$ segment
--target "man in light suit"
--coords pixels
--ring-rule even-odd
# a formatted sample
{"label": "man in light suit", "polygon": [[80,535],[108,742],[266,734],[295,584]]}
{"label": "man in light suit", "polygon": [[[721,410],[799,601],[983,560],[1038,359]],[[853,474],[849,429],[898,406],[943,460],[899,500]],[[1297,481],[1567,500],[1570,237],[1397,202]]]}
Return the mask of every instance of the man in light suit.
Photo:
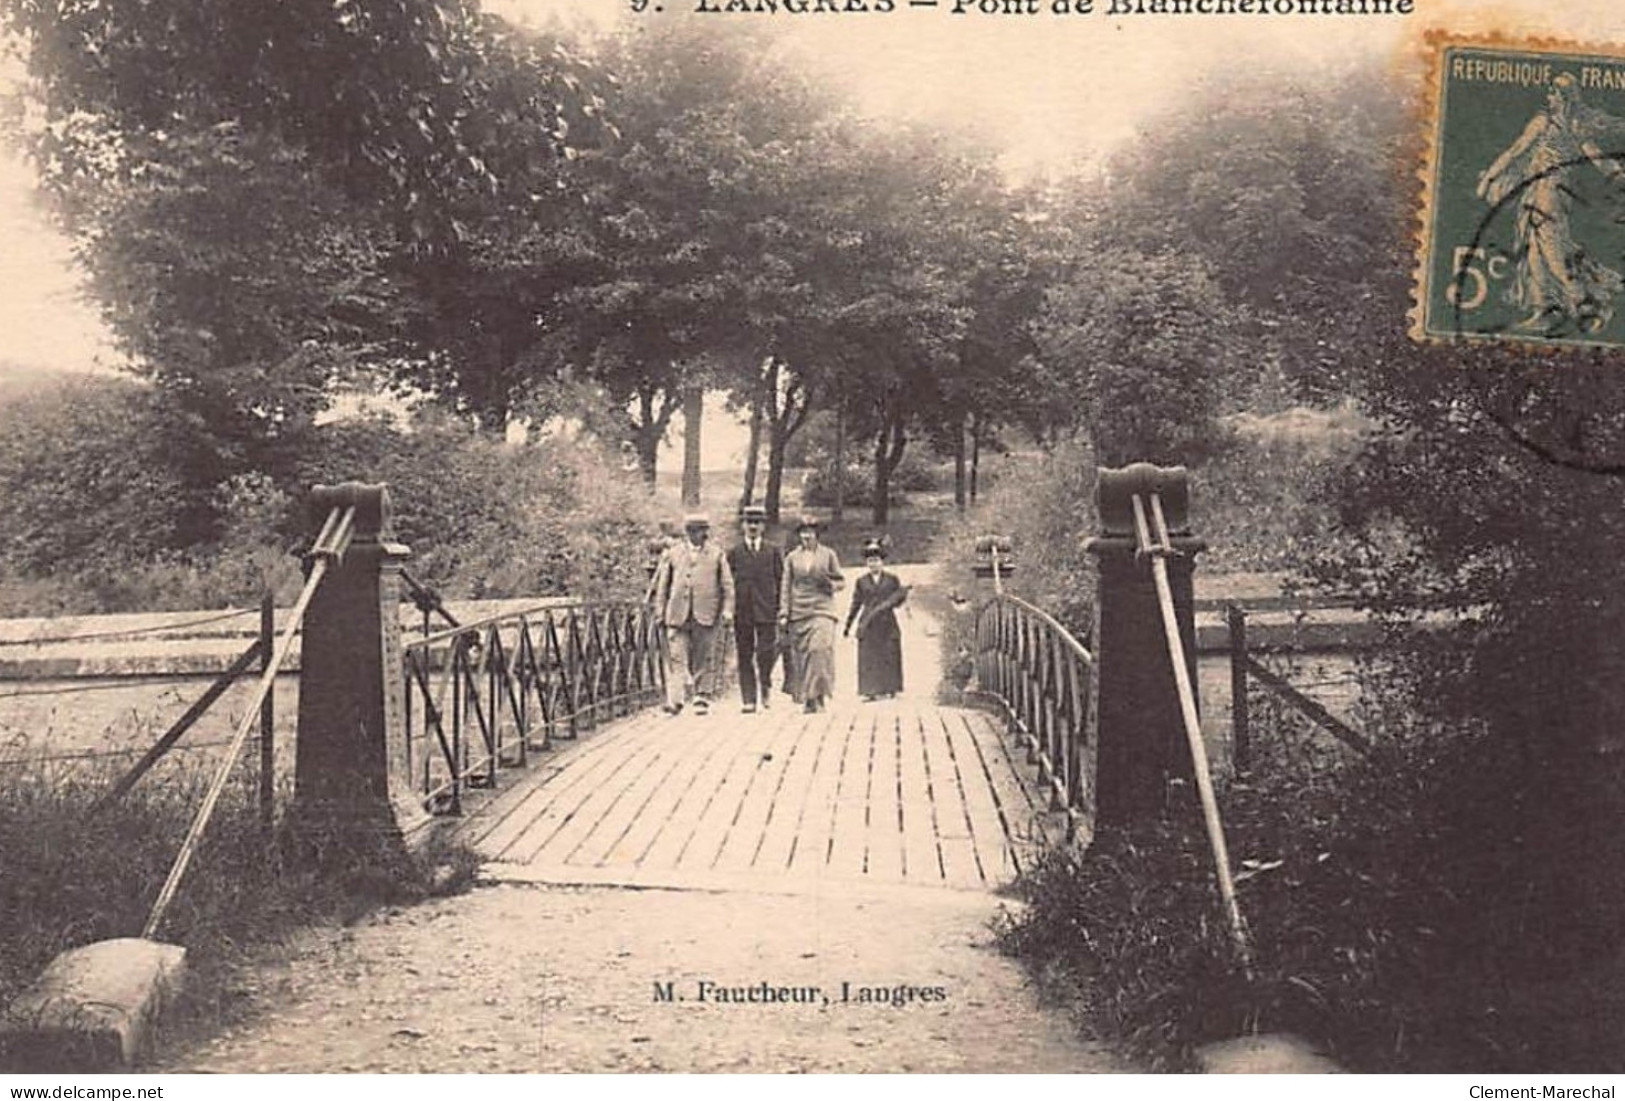
{"label": "man in light suit", "polygon": [[727,629],[732,623],[735,599],[734,580],[721,550],[709,542],[710,526],[707,517],[692,513],[684,519],[684,539],[669,549],[658,568],[655,590],[655,607],[667,632],[667,712],[674,715],[681,711],[691,695],[694,714],[707,715],[711,696],[716,692],[719,673],[717,628]]}

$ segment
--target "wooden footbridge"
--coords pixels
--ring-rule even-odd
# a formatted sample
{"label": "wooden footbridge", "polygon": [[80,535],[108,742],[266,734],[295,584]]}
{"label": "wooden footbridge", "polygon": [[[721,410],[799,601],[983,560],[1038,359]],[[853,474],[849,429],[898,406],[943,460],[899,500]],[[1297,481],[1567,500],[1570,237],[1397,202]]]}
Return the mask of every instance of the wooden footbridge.
{"label": "wooden footbridge", "polygon": [[[847,885],[990,891],[1013,880],[1048,839],[1088,837],[1098,818],[1136,814],[1168,797],[1169,779],[1190,773],[1179,743],[1195,712],[1170,690],[1180,634],[1191,662],[1191,540],[1183,535],[1184,475],[1143,466],[1116,480],[1103,473],[1098,643],[1102,662],[1048,614],[999,591],[999,548],[991,544],[993,591],[959,612],[968,683],[939,696],[942,627],[916,599],[903,617],[906,691],[895,699],[859,702],[849,669],[829,708],[809,715],[777,695],[776,706],[748,714],[725,698],[707,715],[663,713],[664,637],[647,603],[553,600],[461,623],[405,572],[410,550],[388,540],[388,496],[378,486],[317,487],[311,509],[321,526],[307,555],[307,584],[273,643],[270,625],[233,671],[258,658],[261,682],[143,932],[154,936],[264,699],[298,643],[300,674],[294,796],[277,814],[296,850],[309,858],[372,861],[412,856],[429,836],[450,836],[476,850],[496,878],[554,883],[788,891]],[[918,566],[906,580],[924,591],[939,580]],[[271,775],[268,741],[262,737],[261,773]],[[1124,518],[1132,497],[1137,528]]]}

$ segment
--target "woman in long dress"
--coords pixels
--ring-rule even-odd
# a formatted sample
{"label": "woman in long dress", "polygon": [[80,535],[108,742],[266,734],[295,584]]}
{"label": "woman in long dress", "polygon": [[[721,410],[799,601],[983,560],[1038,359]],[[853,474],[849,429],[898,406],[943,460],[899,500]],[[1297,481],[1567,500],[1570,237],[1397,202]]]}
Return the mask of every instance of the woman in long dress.
{"label": "woman in long dress", "polygon": [[785,555],[780,602],[780,633],[788,639],[786,691],[809,713],[822,711],[834,685],[835,592],[846,584],[837,555],[831,548],[819,544],[819,522],[813,517],[803,516],[796,527],[798,545]]}
{"label": "woman in long dress", "polygon": [[1576,77],[1564,72],[1552,80],[1545,107],[1532,118],[1516,140],[1480,175],[1475,188],[1479,197],[1493,206],[1511,198],[1515,203],[1515,278],[1507,296],[1512,304],[1529,312],[1515,327],[1527,331],[1551,332],[1572,327],[1585,334],[1605,328],[1614,313],[1614,300],[1625,286],[1621,273],[1597,260],[1573,235],[1572,214],[1575,170],[1588,163],[1616,183],[1625,178],[1625,166],[1611,154],[1625,135],[1625,125],[1619,119],[1582,103]]}
{"label": "woman in long dress", "polygon": [[884,569],[885,548],[879,541],[870,541],[864,548],[866,571],[855,584],[853,598],[843,633],[851,635],[855,621],[858,644],[858,692],[867,700],[895,696],[903,689],[901,637],[895,609],[905,601],[908,591],[896,575]]}

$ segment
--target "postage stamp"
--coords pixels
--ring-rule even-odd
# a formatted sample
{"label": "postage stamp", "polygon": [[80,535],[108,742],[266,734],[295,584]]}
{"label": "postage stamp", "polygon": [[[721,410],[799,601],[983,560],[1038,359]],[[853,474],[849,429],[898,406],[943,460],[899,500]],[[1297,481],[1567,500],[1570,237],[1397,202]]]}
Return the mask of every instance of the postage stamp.
{"label": "postage stamp", "polygon": [[1434,43],[1423,179],[1425,184],[1411,333],[1418,340],[1501,340],[1538,344],[1625,345],[1625,51],[1520,43],[1441,39]]}

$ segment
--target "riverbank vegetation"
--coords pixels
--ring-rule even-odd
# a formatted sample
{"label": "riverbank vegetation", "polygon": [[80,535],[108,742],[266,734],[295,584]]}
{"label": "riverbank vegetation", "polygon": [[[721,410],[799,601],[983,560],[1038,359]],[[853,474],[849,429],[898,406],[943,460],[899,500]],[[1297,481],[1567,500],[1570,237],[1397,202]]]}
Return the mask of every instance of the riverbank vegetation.
{"label": "riverbank vegetation", "polygon": [[[0,1005],[9,1004],[60,951],[103,940],[139,936],[212,775],[186,766],[167,770],[162,783],[146,781],[116,801],[103,802],[116,773],[81,761],[65,764],[9,754],[0,756],[0,896],[7,934],[0,942]],[[249,1001],[254,965],[307,925],[353,920],[378,906],[403,904],[467,888],[477,865],[470,852],[443,846],[426,852],[422,866],[409,874],[385,874],[360,860],[340,875],[287,864],[280,843],[261,824],[252,770],[240,770],[224,794],[155,940],[186,946],[188,975],[181,1005],[162,1021],[169,1039],[232,1020]]]}

